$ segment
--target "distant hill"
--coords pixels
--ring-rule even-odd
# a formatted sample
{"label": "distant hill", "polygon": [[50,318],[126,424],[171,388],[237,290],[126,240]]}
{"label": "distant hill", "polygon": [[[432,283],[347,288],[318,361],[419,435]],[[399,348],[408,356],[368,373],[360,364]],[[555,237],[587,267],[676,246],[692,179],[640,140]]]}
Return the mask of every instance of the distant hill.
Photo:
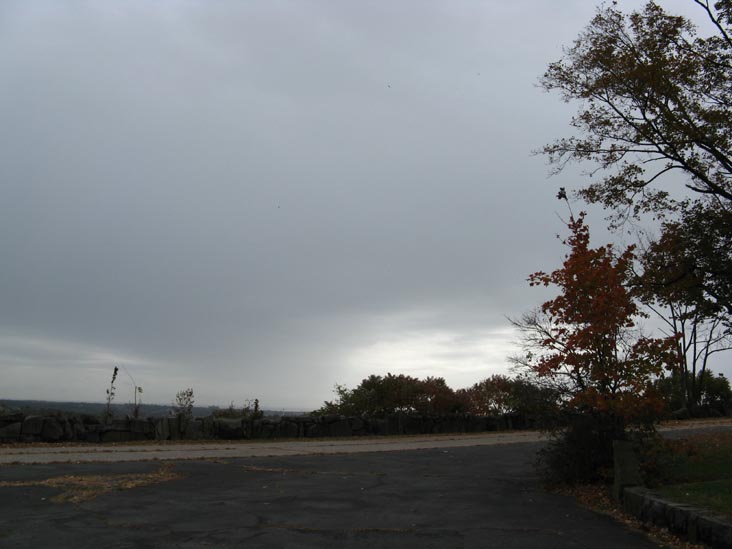
{"label": "distant hill", "polygon": [[[30,414],[42,415],[54,412],[63,412],[80,414],[101,415],[106,409],[106,403],[73,402],[68,402],[37,400],[26,400],[0,399],[0,412],[3,407],[10,410],[15,410]],[[143,403],[140,407],[140,418],[169,416],[171,409],[170,405],[151,404]],[[132,414],[132,404],[120,404],[112,403],[111,407],[114,417],[124,417]],[[195,417],[209,416],[221,408],[214,406],[194,406],[193,413]],[[298,412],[263,410],[265,416],[298,415],[303,415],[303,412]]]}

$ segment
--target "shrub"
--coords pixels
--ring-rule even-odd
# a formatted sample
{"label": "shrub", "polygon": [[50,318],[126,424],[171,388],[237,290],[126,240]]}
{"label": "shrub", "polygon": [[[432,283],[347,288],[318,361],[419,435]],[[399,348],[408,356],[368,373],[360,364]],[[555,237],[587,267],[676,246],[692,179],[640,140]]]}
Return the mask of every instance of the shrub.
{"label": "shrub", "polygon": [[448,385],[443,378],[428,377],[423,380],[402,374],[396,375],[389,373],[385,376],[372,375],[365,379],[353,390],[341,385],[335,385],[336,400],[325,402],[323,406],[311,413],[315,415],[339,414],[350,416],[360,415],[374,417],[380,417],[399,412],[426,415],[441,415],[465,411],[463,401]]}
{"label": "shrub", "polygon": [[113,374],[111,379],[110,386],[106,391],[106,409],[104,415],[104,422],[111,420],[113,414],[111,409],[111,405],[113,400],[115,396],[115,383],[118,373],[119,369],[115,366],[113,370]]}
{"label": "shrub", "polygon": [[173,407],[172,411],[174,415],[189,419],[193,416],[194,393],[192,388],[188,388],[178,392],[173,403]]}
{"label": "shrub", "polygon": [[472,414],[492,416],[508,414],[520,415],[528,425],[547,426],[555,425],[557,419],[559,395],[557,391],[549,387],[544,387],[525,377],[517,377],[513,378],[502,375],[494,375],[475,384],[467,389],[461,389],[457,393],[463,399],[465,412]]}
{"label": "shrub", "polygon": [[567,419],[565,428],[554,431],[552,439],[545,448],[540,451],[537,460],[537,467],[544,480],[549,484],[573,484],[593,482],[610,479],[613,463],[613,439],[625,439],[625,426],[614,415],[598,413],[574,414]]}

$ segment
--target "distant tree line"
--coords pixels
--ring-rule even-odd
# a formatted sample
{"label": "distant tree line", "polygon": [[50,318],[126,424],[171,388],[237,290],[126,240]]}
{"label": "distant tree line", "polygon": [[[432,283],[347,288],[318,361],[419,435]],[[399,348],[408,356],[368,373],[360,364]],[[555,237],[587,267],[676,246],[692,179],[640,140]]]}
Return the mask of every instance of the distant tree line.
{"label": "distant tree line", "polygon": [[[525,375],[510,376],[499,374],[492,375],[466,388],[453,390],[442,377],[428,377],[421,379],[409,375],[388,373],[384,375],[370,375],[352,389],[340,384],[335,386],[335,399],[327,401],[310,415],[332,415],[382,417],[397,413],[427,416],[434,415],[467,414],[482,416],[520,415],[535,426],[556,426],[565,423],[566,413],[571,409],[572,394],[554,380],[538,376],[532,377]],[[732,408],[732,392],[727,378],[707,370],[698,382],[700,398],[705,415],[723,415]],[[678,388],[671,377],[658,377],[651,384],[654,388],[653,406],[658,408],[658,417],[671,417],[682,401]],[[644,401],[641,393],[639,400]]]}
{"label": "distant tree line", "polygon": [[527,378],[494,375],[479,382],[468,388],[455,390],[448,386],[443,377],[428,377],[420,379],[407,375],[389,373],[384,376],[371,375],[363,380],[356,388],[350,389],[343,385],[335,385],[336,400],[326,401],[322,407],[314,411],[315,415],[338,414],[342,415],[380,417],[400,412],[405,414],[428,415],[463,414],[488,415],[520,414],[534,418],[547,417],[557,409],[558,395],[553,389],[538,386]]}

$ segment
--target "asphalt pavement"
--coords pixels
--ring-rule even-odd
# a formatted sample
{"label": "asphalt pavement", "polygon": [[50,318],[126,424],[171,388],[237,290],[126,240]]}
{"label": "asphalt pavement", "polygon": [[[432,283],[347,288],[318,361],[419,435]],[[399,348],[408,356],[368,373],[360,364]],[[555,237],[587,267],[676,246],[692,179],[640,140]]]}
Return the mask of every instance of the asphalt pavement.
{"label": "asphalt pavement", "polygon": [[531,464],[541,442],[509,443],[379,451],[310,455],[280,455],[265,457],[216,457],[192,460],[20,464],[0,466],[0,548],[68,547],[73,548],[126,547],[144,548],[251,547],[455,548],[460,547],[655,547],[646,537],[609,518],[581,507],[571,498],[543,491]]}

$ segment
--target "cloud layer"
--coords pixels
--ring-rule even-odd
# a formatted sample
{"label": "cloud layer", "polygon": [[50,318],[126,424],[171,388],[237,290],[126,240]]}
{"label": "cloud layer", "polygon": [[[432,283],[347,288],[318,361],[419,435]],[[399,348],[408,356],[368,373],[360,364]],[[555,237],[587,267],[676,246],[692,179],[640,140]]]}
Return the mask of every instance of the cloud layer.
{"label": "cloud layer", "polygon": [[355,384],[367,373],[407,371],[413,375],[442,375],[458,387],[505,369],[512,336],[503,315],[517,315],[546,297],[525,284],[527,273],[556,266],[563,252],[553,236],[561,230],[553,197],[559,185],[574,187],[576,174],[547,182],[544,161],[529,152],[564,132],[571,109],[536,89],[536,79],[593,14],[593,6],[575,0],[562,4],[562,13],[547,2],[406,2],[402,3],[324,2],[4,2],[0,9],[0,85],[4,91],[0,111],[0,250],[2,254],[0,325],[1,397],[101,400],[112,366],[123,363],[144,388],[148,401],[168,402],[181,387],[193,386],[201,403],[225,404],[257,396],[269,407],[313,407],[329,395],[334,382]]}

